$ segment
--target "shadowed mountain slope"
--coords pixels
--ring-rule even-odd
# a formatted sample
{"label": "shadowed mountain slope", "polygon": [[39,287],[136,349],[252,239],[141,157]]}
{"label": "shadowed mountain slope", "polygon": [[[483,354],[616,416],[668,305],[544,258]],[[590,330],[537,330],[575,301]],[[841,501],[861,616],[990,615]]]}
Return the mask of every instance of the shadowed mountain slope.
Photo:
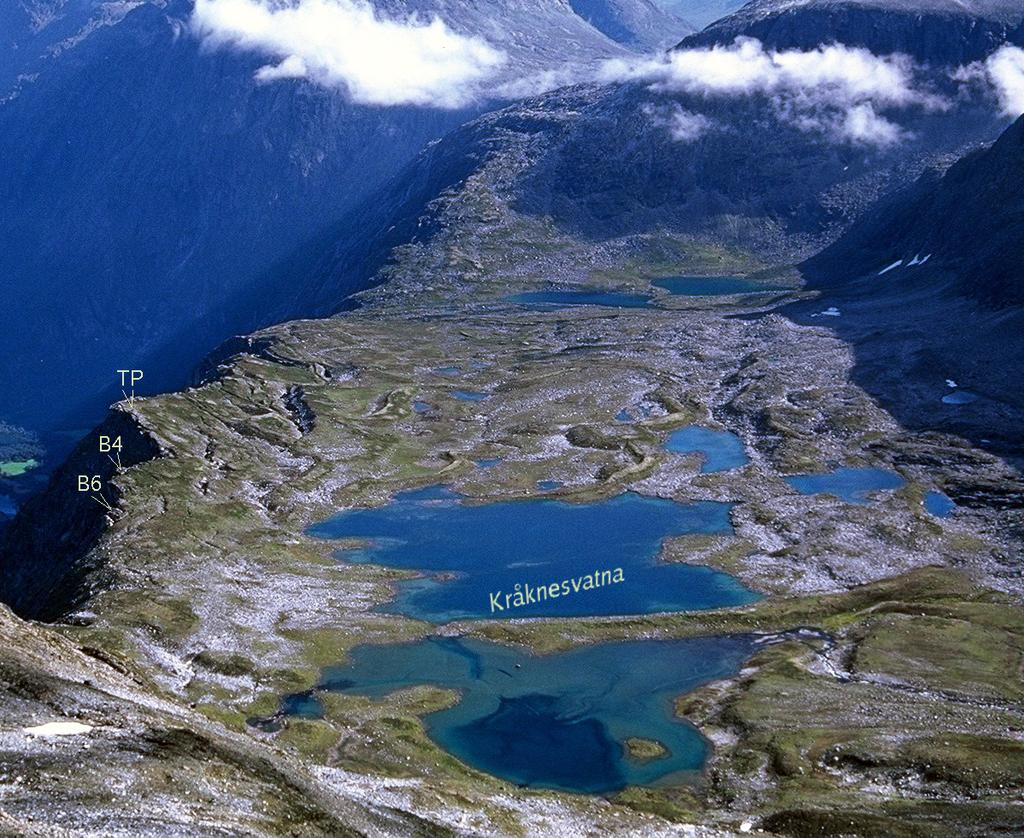
{"label": "shadowed mountain slope", "polygon": [[[697,93],[671,93],[642,82],[583,86],[543,95],[471,121],[425,151],[357,213],[359,221],[326,228],[288,274],[319,313],[338,309],[348,285],[370,280],[396,246],[426,243],[443,228],[437,211],[487,167],[494,187],[516,212],[593,245],[615,238],[655,232],[758,253],[763,261],[781,263],[806,258],[839,235],[864,209],[892,189],[915,180],[925,168],[994,138],[1005,123],[988,101],[933,113],[899,112],[894,118],[906,133],[901,142],[885,147],[851,143],[808,130],[766,96],[712,97]],[[678,117],[700,120],[701,130],[693,137],[679,137],[675,128]],[[472,212],[459,216],[462,227],[474,225]]]}
{"label": "shadowed mountain slope", "polygon": [[[307,312],[287,284],[265,282],[258,304],[232,308],[231,299],[246,300],[274,264],[300,246],[317,224],[340,219],[428,143],[491,105],[481,101],[460,110],[407,106],[354,105],[344,93],[295,78],[260,85],[253,75],[275,55],[203,47],[190,29],[191,0],[144,0],[117,4],[88,0],[12,0],[0,13],[0,142],[6,161],[0,173],[0,268],[6,298],[0,322],[0,419],[47,430],[62,424],[80,428],[117,395],[114,371],[127,365],[146,369],[147,392],[181,385],[194,365],[224,337]],[[380,3],[377,10],[403,20],[413,11],[425,19],[439,13],[454,32],[482,37],[508,57],[493,87],[513,79],[535,84],[535,75],[567,62],[584,64],[630,53],[563,4],[532,0],[417,2]]]}
{"label": "shadowed mountain slope", "polygon": [[1018,43],[1024,41],[1024,6],[1015,0],[832,0],[753,0],[731,15],[684,39],[681,46],[697,46],[730,43],[739,35],[754,37],[776,49],[811,49],[821,43],[834,42],[867,47],[877,54],[903,52],[922,62],[953,65],[979,60],[1006,41]]}
{"label": "shadowed mountain slope", "polygon": [[1024,457],[1020,441],[1024,436],[1024,248],[1024,118],[1018,119],[991,147],[967,155],[943,173],[929,172],[912,185],[882,199],[837,242],[801,266],[812,287],[822,289],[822,303],[794,309],[800,320],[829,305],[840,314],[824,319],[856,348],[856,380],[907,426],[955,432],[1020,462]]}
{"label": "shadowed mountain slope", "polygon": [[954,293],[974,298],[996,309],[1024,305],[1024,116],[1016,121],[992,146],[964,157],[943,173],[930,171],[908,188],[884,199],[834,244],[805,264],[808,275],[827,285],[840,284],[847,279],[876,272],[898,262],[902,264],[890,274],[897,284],[912,272],[916,284],[925,276],[932,282],[941,277],[950,277]]}

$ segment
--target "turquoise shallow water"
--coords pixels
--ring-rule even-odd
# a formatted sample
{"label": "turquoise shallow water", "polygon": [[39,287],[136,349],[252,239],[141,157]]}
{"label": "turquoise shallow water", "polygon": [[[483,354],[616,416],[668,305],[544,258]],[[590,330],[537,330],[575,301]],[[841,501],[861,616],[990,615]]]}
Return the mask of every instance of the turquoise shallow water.
{"label": "turquoise shallow water", "polygon": [[668,451],[676,453],[698,453],[703,454],[704,460],[700,472],[709,473],[733,469],[745,465],[748,461],[742,440],[736,435],[727,431],[718,431],[693,425],[671,432],[665,446]]}
{"label": "turquoise shallow water", "polygon": [[744,278],[729,276],[676,276],[653,280],[652,285],[667,290],[673,295],[688,296],[714,296],[766,292],[777,292],[791,290],[785,288],[770,286]]}
{"label": "turquoise shallow water", "polygon": [[[673,717],[672,699],[707,681],[734,674],[755,645],[749,637],[724,637],[669,641],[635,641],[606,643],[542,657],[500,644],[450,638],[431,638],[413,643],[355,648],[349,664],[325,669],[319,689],[380,698],[396,690],[424,683],[462,691],[456,706],[424,717],[427,732],[438,744],[471,766],[521,785],[593,793],[609,793],[630,785],[683,780],[703,766],[709,746],[693,727]],[[656,739],[669,751],[665,757],[643,763],[629,758],[622,742],[629,737]],[[286,712],[311,713],[309,693],[287,698],[281,708]]]}
{"label": "turquoise shallow water", "polygon": [[340,559],[414,569],[435,575],[398,583],[398,597],[384,609],[437,623],[458,619],[631,614],[711,608],[752,602],[758,597],[730,576],[704,567],[658,562],[657,557],[664,538],[691,533],[730,533],[730,504],[707,502],[686,505],[627,492],[599,503],[575,504],[553,499],[534,499],[471,505],[445,487],[434,487],[400,494],[382,508],[345,510],[308,529],[311,535],[322,538],[366,539],[366,546],[338,552]]}
{"label": "turquoise shallow water", "polygon": [[877,491],[894,490],[903,486],[905,482],[898,474],[877,468],[848,468],[844,467],[826,474],[799,475],[785,478],[788,483],[801,493],[806,494],[829,493],[849,503],[864,504],[870,503],[870,494]]}
{"label": "turquoise shallow water", "polygon": [[552,309],[566,308],[575,306],[590,305],[625,308],[650,308],[652,301],[649,296],[632,293],[604,291],[594,289],[584,289],[582,290],[548,291],[526,292],[510,296],[508,301],[522,305]]}

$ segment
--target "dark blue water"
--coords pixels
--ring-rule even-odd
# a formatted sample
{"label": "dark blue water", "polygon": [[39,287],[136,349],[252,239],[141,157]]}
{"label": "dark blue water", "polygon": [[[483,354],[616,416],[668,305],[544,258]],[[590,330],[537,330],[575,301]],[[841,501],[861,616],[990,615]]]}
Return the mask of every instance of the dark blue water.
{"label": "dark blue water", "polygon": [[425,413],[430,411],[432,407],[428,402],[421,400],[415,400],[413,403],[413,408],[416,413]]}
{"label": "dark blue water", "polygon": [[436,623],[465,618],[633,614],[709,608],[748,603],[758,598],[732,577],[707,568],[656,561],[663,539],[688,533],[730,533],[730,504],[707,502],[686,505],[627,492],[599,503],[579,504],[549,498],[478,504],[467,503],[444,487],[400,493],[385,507],[343,511],[307,531],[315,537],[368,539],[366,548],[338,551],[341,559],[444,574],[442,578],[426,577],[399,583],[397,599],[385,609]]}
{"label": "dark blue water", "polygon": [[745,465],[748,461],[742,440],[731,432],[713,430],[693,425],[675,431],[670,434],[666,443],[666,450],[676,453],[702,453],[704,460],[700,472],[709,473],[732,469]]}
{"label": "dark blue water", "polygon": [[[673,699],[705,682],[733,674],[752,651],[753,642],[744,636],[668,641],[636,641],[607,643],[540,657],[518,648],[470,640],[434,637],[419,642],[384,646],[360,646],[352,651],[350,664],[325,669],[319,689],[380,698],[397,690],[425,683],[461,691],[459,702],[451,708],[427,715],[423,721],[432,740],[467,764],[520,785],[592,793],[609,793],[629,785],[682,780],[703,766],[709,746],[693,727],[673,716]],[[669,751],[663,758],[642,762],[629,759],[623,744],[629,736],[657,740]]]}
{"label": "dark blue water", "polygon": [[785,478],[788,483],[803,494],[829,493],[849,503],[864,504],[870,503],[870,493],[877,491],[899,489],[905,482],[899,475],[877,468],[847,468],[843,467],[827,474],[800,475]]}
{"label": "dark blue water", "polygon": [[946,518],[956,507],[955,502],[941,491],[935,490],[931,490],[926,493],[923,503],[924,507],[928,513],[938,518]]}
{"label": "dark blue water", "polygon": [[667,290],[673,295],[688,296],[710,296],[787,291],[791,289],[765,285],[749,279],[731,276],[676,276],[653,280],[652,285]]}
{"label": "dark blue water", "polygon": [[454,390],[451,395],[456,399],[463,401],[478,402],[483,401],[489,398],[489,394],[480,392],[461,390]]}
{"label": "dark blue water", "polygon": [[522,305],[546,309],[558,309],[586,305],[626,308],[652,308],[652,299],[645,295],[623,292],[603,291],[595,289],[588,290],[542,291],[525,292],[507,297],[508,301]]}
{"label": "dark blue water", "polygon": [[561,481],[553,480],[539,480],[536,485],[541,491],[552,491],[562,487],[564,485]]}
{"label": "dark blue water", "polygon": [[277,732],[283,727],[283,718],[288,716],[309,719],[318,719],[323,717],[324,708],[316,688],[302,692],[285,695],[281,700],[278,711],[270,716],[255,716],[247,719],[248,724],[265,732]]}
{"label": "dark blue water", "polygon": [[292,694],[288,696],[282,701],[281,712],[287,715],[304,718],[321,718],[323,714],[323,705],[314,690]]}
{"label": "dark blue water", "polygon": [[498,465],[502,462],[501,458],[486,458],[474,461],[479,468],[487,469],[492,468]]}

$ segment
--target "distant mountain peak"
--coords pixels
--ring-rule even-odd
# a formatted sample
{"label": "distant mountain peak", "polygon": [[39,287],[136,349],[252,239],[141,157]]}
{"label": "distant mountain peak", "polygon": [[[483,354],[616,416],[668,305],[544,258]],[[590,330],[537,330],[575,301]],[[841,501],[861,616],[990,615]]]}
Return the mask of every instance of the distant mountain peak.
{"label": "distant mountain peak", "polygon": [[612,40],[638,50],[666,47],[678,41],[678,37],[696,30],[692,24],[657,6],[650,0],[569,0],[574,12]]}

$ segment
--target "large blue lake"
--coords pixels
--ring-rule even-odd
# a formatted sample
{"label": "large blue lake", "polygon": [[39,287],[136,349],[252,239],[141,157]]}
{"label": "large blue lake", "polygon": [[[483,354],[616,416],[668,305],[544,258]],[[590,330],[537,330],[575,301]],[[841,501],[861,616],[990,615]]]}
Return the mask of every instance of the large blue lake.
{"label": "large blue lake", "polygon": [[[426,716],[424,722],[430,738],[467,764],[520,785],[592,793],[611,793],[628,785],[683,781],[703,767],[709,745],[693,727],[673,715],[673,699],[705,682],[734,674],[754,648],[750,637],[720,637],[670,641],[631,641],[606,643],[542,657],[501,644],[450,638],[431,638],[413,643],[355,648],[347,665],[325,669],[318,689],[380,698],[405,687],[428,683],[462,692],[455,706]],[[632,759],[624,744],[630,736],[659,742],[666,752],[657,759]],[[285,700],[283,711],[305,716],[317,714],[315,692]]]}
{"label": "large blue lake", "polygon": [[559,309],[587,305],[624,308],[651,308],[652,300],[649,296],[626,292],[605,291],[598,289],[560,290],[524,292],[508,297],[508,301],[524,306],[545,309]]}
{"label": "large blue lake", "polygon": [[688,296],[716,296],[787,291],[792,289],[775,286],[771,286],[746,278],[731,276],[674,276],[653,280],[652,285],[668,291],[673,295]]}
{"label": "large blue lake", "polygon": [[399,583],[397,598],[384,609],[439,623],[456,619],[635,614],[732,606],[752,602],[758,597],[730,576],[704,567],[658,562],[658,553],[664,539],[690,533],[731,534],[730,504],[709,502],[682,504],[627,492],[603,501],[583,505],[550,498],[472,504],[443,486],[401,493],[383,507],[345,510],[308,529],[309,535],[329,539],[358,539],[363,544],[337,553],[343,560],[419,570],[432,575]]}

